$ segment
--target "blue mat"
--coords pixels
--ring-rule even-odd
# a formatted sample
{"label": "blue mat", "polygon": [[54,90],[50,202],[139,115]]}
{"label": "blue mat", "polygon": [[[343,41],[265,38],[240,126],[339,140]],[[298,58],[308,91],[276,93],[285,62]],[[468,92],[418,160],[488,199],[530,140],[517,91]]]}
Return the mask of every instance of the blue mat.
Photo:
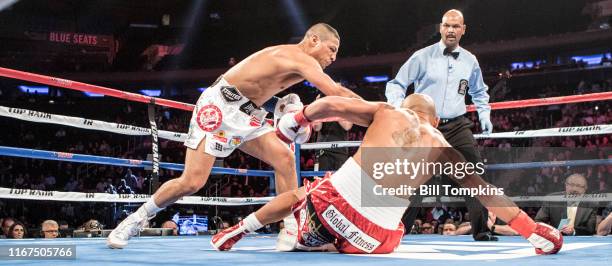
{"label": "blue mat", "polygon": [[378,266],[393,265],[433,265],[472,266],[476,264],[497,265],[526,265],[530,266],[543,265],[609,265],[612,260],[612,237],[566,237],[564,246],[560,254],[548,256],[536,256],[530,244],[520,237],[500,237],[500,242],[475,242],[468,236],[411,235],[405,237],[400,248],[394,254],[378,255],[347,255],[335,253],[301,252],[278,252],[274,250],[276,235],[251,235],[240,241],[231,252],[219,252],[212,249],[209,243],[210,236],[188,237],[142,237],[131,240],[130,245],[122,250],[114,250],[106,248],[104,239],[65,239],[51,240],[37,239],[15,240],[1,240],[0,245],[27,245],[38,244],[77,245],[76,260],[1,260],[0,265],[97,265],[108,266],[131,265],[288,265],[347,265],[366,264]]}

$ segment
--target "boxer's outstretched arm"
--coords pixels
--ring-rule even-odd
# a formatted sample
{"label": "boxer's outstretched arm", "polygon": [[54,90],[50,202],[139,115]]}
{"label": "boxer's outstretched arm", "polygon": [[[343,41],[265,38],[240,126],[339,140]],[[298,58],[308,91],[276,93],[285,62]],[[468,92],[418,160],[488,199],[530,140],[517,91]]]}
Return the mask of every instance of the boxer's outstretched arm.
{"label": "boxer's outstretched arm", "polygon": [[367,126],[370,125],[376,112],[381,108],[394,108],[390,105],[383,102],[370,102],[360,99],[335,96],[328,96],[315,101],[304,109],[304,114],[308,120],[313,121],[348,120],[347,121],[363,126]]}
{"label": "boxer's outstretched arm", "polygon": [[295,62],[294,66],[297,72],[306,80],[312,84],[327,96],[339,96],[362,99],[363,98],[352,91],[336,82],[324,72],[320,65],[311,57],[307,56],[298,56],[294,58]]}

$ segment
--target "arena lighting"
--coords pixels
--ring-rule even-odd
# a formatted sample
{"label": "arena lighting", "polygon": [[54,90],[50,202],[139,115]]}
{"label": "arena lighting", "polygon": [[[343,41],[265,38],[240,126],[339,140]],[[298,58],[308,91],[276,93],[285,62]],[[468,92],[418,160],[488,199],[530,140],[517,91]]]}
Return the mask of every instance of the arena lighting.
{"label": "arena lighting", "polygon": [[[570,58],[574,60],[577,62],[581,61],[581,60],[589,65],[596,65],[601,64],[602,58],[605,55],[603,54],[593,54],[591,55],[573,56]],[[611,53],[607,53],[605,54],[608,59],[610,59],[610,57]]]}
{"label": "arena lighting", "polygon": [[104,95],[103,94],[99,94],[90,92],[82,92],[88,97],[104,97]]}
{"label": "arena lighting", "polygon": [[34,86],[20,85],[19,88],[22,92],[32,94],[42,94],[47,95],[49,92],[49,87],[45,86]]}
{"label": "arena lighting", "polygon": [[140,93],[147,96],[154,97],[159,97],[161,94],[161,90],[157,89],[142,89],[144,90],[140,90]]}
{"label": "arena lighting", "polygon": [[307,81],[304,81],[304,85],[309,87],[316,88],[313,84]]}
{"label": "arena lighting", "polygon": [[289,15],[290,25],[291,23],[292,36],[303,36],[307,29],[307,22],[305,18],[304,13],[298,1],[294,0],[283,0],[282,2],[284,7],[286,11]]}
{"label": "arena lighting", "polygon": [[1,11],[10,7],[14,4],[20,0],[6,0],[4,1],[0,1],[0,11]]}
{"label": "arena lighting", "polygon": [[389,76],[385,75],[381,75],[379,76],[366,76],[363,78],[366,82],[370,83],[385,82],[389,80]]}

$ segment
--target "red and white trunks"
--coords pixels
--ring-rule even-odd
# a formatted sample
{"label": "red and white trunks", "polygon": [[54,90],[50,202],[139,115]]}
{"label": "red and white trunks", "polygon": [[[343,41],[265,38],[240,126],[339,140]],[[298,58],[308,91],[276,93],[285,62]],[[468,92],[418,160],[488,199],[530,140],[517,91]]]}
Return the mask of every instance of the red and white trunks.
{"label": "red and white trunks", "polygon": [[[346,200],[344,196],[333,185],[331,180],[344,174],[348,178],[358,180],[361,176],[354,176],[353,172],[360,172],[361,168],[351,157],[334,175],[327,174],[324,179],[318,179],[313,182],[307,182],[305,185],[308,195],[305,200],[300,201],[293,206],[294,214],[298,222],[298,243],[296,248],[304,250],[311,250],[329,243],[333,244],[340,253],[355,253],[359,254],[370,253],[379,254],[393,252],[399,245],[404,233],[404,225],[400,222],[403,212],[401,208],[390,209],[394,212],[402,212],[392,217],[386,217],[385,223],[381,223],[382,217],[374,218],[379,221],[374,221],[364,216],[362,208]],[[391,224],[395,224],[394,228],[385,228],[378,224]],[[357,167],[359,171],[346,169]]]}
{"label": "red and white trunks", "polygon": [[257,107],[254,103],[240,93],[237,88],[231,85],[221,76],[212,86],[208,88],[202,93],[197,102],[191,118],[187,140],[183,144],[192,149],[196,149],[204,137],[206,140],[205,152],[216,157],[226,157],[244,142],[254,139],[267,133],[273,131],[272,126],[266,123],[265,119],[267,112],[261,108]]}

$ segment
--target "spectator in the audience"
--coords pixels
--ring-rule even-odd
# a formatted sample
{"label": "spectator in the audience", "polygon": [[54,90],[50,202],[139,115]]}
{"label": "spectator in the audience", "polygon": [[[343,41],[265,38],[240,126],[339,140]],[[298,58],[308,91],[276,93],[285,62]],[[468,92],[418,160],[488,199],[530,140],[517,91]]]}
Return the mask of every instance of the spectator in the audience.
{"label": "spectator in the audience", "polygon": [[69,224],[65,220],[61,220],[58,222],[59,226],[59,230],[68,230],[69,228]]}
{"label": "spectator in the audience", "polygon": [[10,228],[15,222],[15,220],[11,217],[7,217],[3,219],[2,224],[2,238],[8,238],[9,232],[10,232]]}
{"label": "spectator in the audience", "polygon": [[98,221],[94,219],[90,219],[78,228],[80,230],[82,230],[86,232],[94,231],[98,231],[103,229],[103,227]]}
{"label": "spectator in the audience", "polygon": [[132,173],[131,169],[127,169],[126,174],[124,178],[127,186],[133,191],[133,193],[139,192],[138,187],[138,180],[136,176]]}
{"label": "spectator in the audience", "polygon": [[128,186],[125,179],[121,179],[120,182],[119,186],[117,188],[117,192],[120,194],[134,194],[134,193],[131,188],[131,187]]}
{"label": "spectator in the audience", "polygon": [[12,224],[8,230],[8,233],[7,238],[12,239],[23,239],[27,233],[24,225],[20,222],[16,221],[16,222]]}
{"label": "spectator in the audience", "polygon": [[57,222],[53,220],[45,220],[41,225],[41,231],[43,238],[57,238],[59,235],[59,226]]}
{"label": "spectator in the audience", "polygon": [[[561,204],[546,202],[538,212],[535,218],[536,222],[543,222],[560,229],[563,234],[568,235],[591,235],[595,234],[596,218],[596,209],[589,206],[583,202],[575,201],[571,202],[562,202]],[[587,180],[582,174],[573,174],[568,176],[565,182],[565,192],[558,192],[550,194],[551,196],[566,195],[570,197],[577,197],[585,194],[587,187]]]}
{"label": "spectator in the audience", "polygon": [[161,224],[161,228],[170,229],[172,229],[172,235],[177,236],[178,234],[178,225],[172,220],[168,220]]}
{"label": "spectator in the audience", "polygon": [[434,229],[431,223],[425,222],[427,223],[423,223],[423,225],[421,227],[421,234],[434,234]]}
{"label": "spectator in the audience", "polygon": [[447,223],[443,225],[442,235],[456,235],[457,228],[455,224],[453,223]]}

